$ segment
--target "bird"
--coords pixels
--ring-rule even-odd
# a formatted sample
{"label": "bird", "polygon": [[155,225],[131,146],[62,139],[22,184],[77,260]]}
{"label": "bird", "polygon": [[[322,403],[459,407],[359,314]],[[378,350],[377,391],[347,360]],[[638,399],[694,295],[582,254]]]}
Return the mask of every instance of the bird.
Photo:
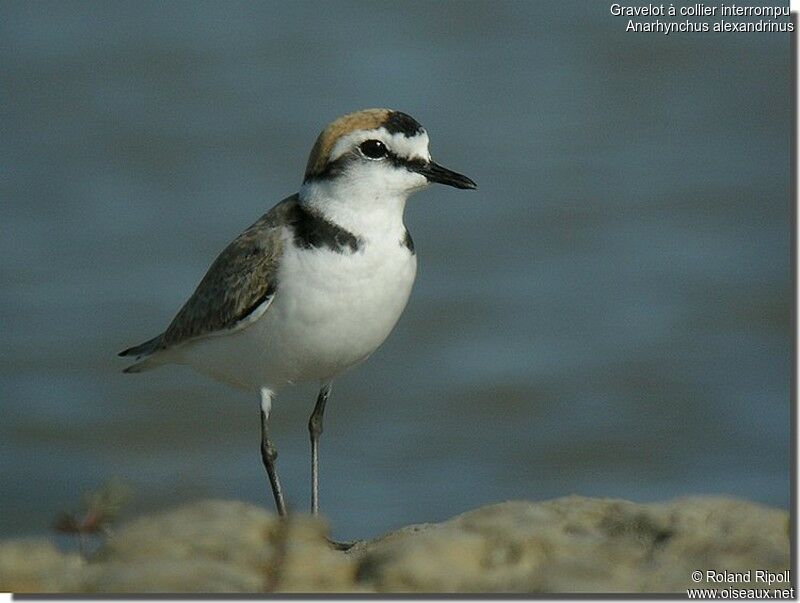
{"label": "bird", "polygon": [[308,422],[311,447],[311,515],[319,515],[319,444],[325,408],[335,378],[367,359],[389,336],[407,304],[416,275],[417,259],[413,240],[403,220],[408,197],[435,182],[460,189],[477,189],[474,181],[431,160],[428,132],[411,116],[399,111],[381,108],[361,110],[339,117],[324,128],[313,145],[299,191],[279,202],[231,242],[216,258],[194,291],[162,333],[118,354],[134,361],[122,372],[140,373],[168,364],[187,365],[203,375],[260,397],[260,454],[279,516],[287,516],[287,508],[276,466],[277,452],[268,425],[274,397],[281,388],[302,382],[319,382],[319,392]]}

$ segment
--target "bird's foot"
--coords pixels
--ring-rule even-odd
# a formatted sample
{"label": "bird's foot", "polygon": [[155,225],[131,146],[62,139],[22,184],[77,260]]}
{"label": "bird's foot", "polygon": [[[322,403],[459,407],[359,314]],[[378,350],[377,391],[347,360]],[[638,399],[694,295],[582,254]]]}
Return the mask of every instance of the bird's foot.
{"label": "bird's foot", "polygon": [[361,542],[360,540],[341,542],[326,538],[327,541],[331,547],[335,550],[344,552],[349,551],[352,547]]}

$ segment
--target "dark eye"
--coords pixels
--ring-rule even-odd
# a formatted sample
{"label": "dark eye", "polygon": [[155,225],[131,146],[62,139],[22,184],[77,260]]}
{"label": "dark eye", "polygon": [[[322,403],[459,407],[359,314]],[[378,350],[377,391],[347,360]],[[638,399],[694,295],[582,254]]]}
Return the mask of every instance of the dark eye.
{"label": "dark eye", "polygon": [[379,159],[384,157],[388,154],[388,150],[384,144],[384,143],[378,140],[366,140],[359,147],[362,154],[366,157],[372,159]]}

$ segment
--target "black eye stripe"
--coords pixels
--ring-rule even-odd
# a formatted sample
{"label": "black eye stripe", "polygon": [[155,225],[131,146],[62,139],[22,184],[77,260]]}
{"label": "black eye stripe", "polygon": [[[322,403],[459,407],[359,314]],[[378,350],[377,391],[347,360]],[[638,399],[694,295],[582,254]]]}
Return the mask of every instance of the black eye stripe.
{"label": "black eye stripe", "polygon": [[410,159],[401,157],[390,151],[389,150],[387,157],[394,167],[403,167],[415,172],[415,168],[424,166],[426,162],[423,160],[418,158]]}
{"label": "black eye stripe", "polygon": [[[315,180],[335,178],[342,173],[350,162],[361,160],[359,157],[360,147],[358,151],[346,153],[335,160],[328,163],[322,171],[311,178],[306,180]],[[426,165],[426,161],[419,158],[409,159],[401,157],[387,148],[384,162],[390,163],[393,167],[400,168],[404,168],[414,172]]]}

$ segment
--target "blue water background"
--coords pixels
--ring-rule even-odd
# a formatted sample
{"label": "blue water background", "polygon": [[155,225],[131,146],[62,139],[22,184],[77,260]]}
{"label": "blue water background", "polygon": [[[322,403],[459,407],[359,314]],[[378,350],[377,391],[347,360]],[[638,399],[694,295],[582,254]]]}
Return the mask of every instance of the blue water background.
{"label": "blue water background", "polygon": [[[297,189],[313,138],[330,119],[355,109],[386,105],[413,114],[431,133],[433,157],[479,182],[476,193],[434,187],[412,198],[405,215],[419,256],[419,275],[408,308],[390,339],[366,364],[336,381],[322,443],[322,504],[338,538],[371,536],[408,523],[441,520],[476,506],[509,499],[541,500],[571,494],[651,501],[698,494],[728,494],[789,507],[790,325],[790,45],[787,34],[629,34],[604,2],[443,2],[153,3],[3,2],[0,6],[0,85],[3,113],[0,147],[0,406],[0,536],[46,533],[56,512],[73,507],[81,494],[115,475],[134,487],[129,515],[202,497],[225,497],[272,505],[258,452],[258,401],[180,368],[123,376],[116,352],[163,330],[223,246],[278,200]],[[273,411],[280,469],[292,508],[306,509],[309,489],[307,421],[316,394],[312,385],[282,391]]]}

